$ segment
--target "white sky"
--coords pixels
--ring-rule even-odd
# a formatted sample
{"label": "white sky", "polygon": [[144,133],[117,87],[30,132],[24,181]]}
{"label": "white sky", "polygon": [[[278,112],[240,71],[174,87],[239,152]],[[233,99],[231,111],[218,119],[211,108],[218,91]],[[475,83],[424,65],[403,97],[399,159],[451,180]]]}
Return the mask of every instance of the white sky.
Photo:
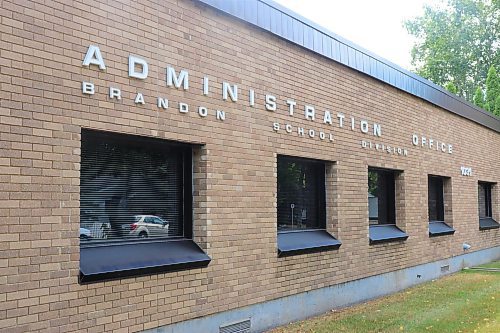
{"label": "white sky", "polygon": [[273,0],[308,19],[372,52],[397,64],[406,69],[411,69],[411,48],[413,44],[413,39],[403,26],[403,20],[423,14],[423,4],[434,6],[442,1],[436,0]]}

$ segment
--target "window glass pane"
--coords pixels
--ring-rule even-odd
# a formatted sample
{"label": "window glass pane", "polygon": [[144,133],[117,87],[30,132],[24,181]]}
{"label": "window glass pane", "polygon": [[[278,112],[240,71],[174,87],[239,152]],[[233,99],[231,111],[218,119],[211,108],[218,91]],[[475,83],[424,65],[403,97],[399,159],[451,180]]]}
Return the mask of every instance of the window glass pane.
{"label": "window glass pane", "polygon": [[277,199],[278,203],[277,211],[278,221],[278,230],[314,229],[321,228],[325,228],[325,169],[323,163],[301,159],[297,159],[285,157],[278,157],[278,195]]}
{"label": "window glass pane", "polygon": [[91,131],[82,131],[81,178],[80,235],[86,241],[100,241],[131,240],[162,237],[183,236],[183,163],[185,151],[177,146],[157,140],[125,135],[102,133]]}
{"label": "window glass pane", "polygon": [[479,183],[478,186],[478,203],[479,217],[482,218],[491,218],[492,216],[491,190],[491,184],[485,183]]}
{"label": "window glass pane", "polygon": [[394,172],[390,171],[371,169],[368,170],[368,192],[369,214],[369,218],[370,224],[395,224],[395,191]]}
{"label": "window glass pane", "polygon": [[444,214],[443,183],[443,178],[438,177],[429,176],[428,181],[428,209],[429,221],[444,221]]}

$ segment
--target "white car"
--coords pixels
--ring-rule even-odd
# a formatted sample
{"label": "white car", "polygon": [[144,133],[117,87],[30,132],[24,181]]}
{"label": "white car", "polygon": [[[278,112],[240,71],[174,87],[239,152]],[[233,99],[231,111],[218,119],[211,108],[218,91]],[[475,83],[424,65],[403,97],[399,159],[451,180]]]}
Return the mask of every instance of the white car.
{"label": "white car", "polygon": [[134,218],[135,222],[130,225],[130,235],[136,237],[144,238],[151,237],[167,237],[169,230],[169,222],[168,222],[157,216],[153,215],[136,215]]}
{"label": "white car", "polygon": [[80,240],[90,240],[92,238],[91,233],[91,231],[89,229],[83,228],[80,227]]}

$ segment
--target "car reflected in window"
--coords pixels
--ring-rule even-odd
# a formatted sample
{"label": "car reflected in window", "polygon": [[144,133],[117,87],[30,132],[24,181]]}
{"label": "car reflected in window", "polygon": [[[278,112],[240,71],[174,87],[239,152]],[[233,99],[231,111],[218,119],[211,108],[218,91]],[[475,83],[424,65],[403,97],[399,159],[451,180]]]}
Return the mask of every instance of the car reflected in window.
{"label": "car reflected in window", "polygon": [[123,228],[129,228],[129,235],[133,237],[143,238],[154,237],[165,237],[169,236],[169,223],[160,217],[153,215],[137,215],[133,217],[135,222],[130,225],[131,226],[124,225]]}

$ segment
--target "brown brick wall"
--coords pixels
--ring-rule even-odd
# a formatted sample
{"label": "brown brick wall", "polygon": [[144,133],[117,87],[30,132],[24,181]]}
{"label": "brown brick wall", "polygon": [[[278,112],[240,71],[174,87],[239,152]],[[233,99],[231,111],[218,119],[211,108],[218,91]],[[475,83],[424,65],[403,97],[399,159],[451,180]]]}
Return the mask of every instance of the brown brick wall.
{"label": "brown brick wall", "polygon": [[[499,230],[478,231],[477,180],[500,182],[500,135],[423,101],[193,1],[34,1],[2,0],[1,5],[0,44],[0,291],[0,331],[85,332],[134,332],[428,262],[461,254],[463,241],[472,245],[472,251],[500,245]],[[81,127],[204,144],[195,154],[195,238],[213,259],[208,268],[84,285],[77,284],[79,265],[79,185],[80,135]],[[281,154],[331,161],[327,174],[327,227],[344,243],[338,251],[276,258],[276,157]],[[405,243],[368,245],[367,166],[404,170],[396,187],[405,193],[398,196],[398,223],[411,236]],[[427,227],[427,174],[450,177],[453,200],[452,221],[456,234],[429,239]],[[355,129],[321,124],[324,109],[354,117],[382,124],[382,138],[360,133],[358,122]],[[334,133],[334,143],[273,131],[274,122]],[[453,144],[453,155],[412,146],[410,137],[413,133]],[[165,66],[189,70],[190,88],[186,91],[165,86]],[[129,53],[149,60],[149,77],[145,80],[131,79],[127,74]],[[81,66],[83,58],[90,44],[100,46],[107,67],[105,71]],[[409,155],[404,157],[361,148],[361,139],[408,148]],[[223,80],[240,87],[238,102],[222,101],[220,87]],[[278,111],[265,111],[264,94],[277,95]],[[316,106],[317,121],[303,119],[304,103]],[[82,80],[96,84],[96,94],[90,97],[81,93]],[[494,218],[500,219],[499,185],[493,188]],[[121,88],[122,101],[108,99],[109,86]],[[158,95],[170,99],[170,107],[165,111],[155,106]],[[203,97],[201,86],[203,75],[210,78],[210,95]],[[297,101],[296,116],[289,117],[285,99]],[[143,93],[147,104],[135,106],[133,100],[137,91]],[[256,89],[256,107],[248,105],[248,89]],[[461,165],[473,167],[473,177],[460,176]],[[177,110],[177,102],[189,103],[190,111],[184,115]],[[204,119],[196,113],[197,106],[207,106],[210,114]],[[215,120],[215,109],[226,110],[226,121]]]}

